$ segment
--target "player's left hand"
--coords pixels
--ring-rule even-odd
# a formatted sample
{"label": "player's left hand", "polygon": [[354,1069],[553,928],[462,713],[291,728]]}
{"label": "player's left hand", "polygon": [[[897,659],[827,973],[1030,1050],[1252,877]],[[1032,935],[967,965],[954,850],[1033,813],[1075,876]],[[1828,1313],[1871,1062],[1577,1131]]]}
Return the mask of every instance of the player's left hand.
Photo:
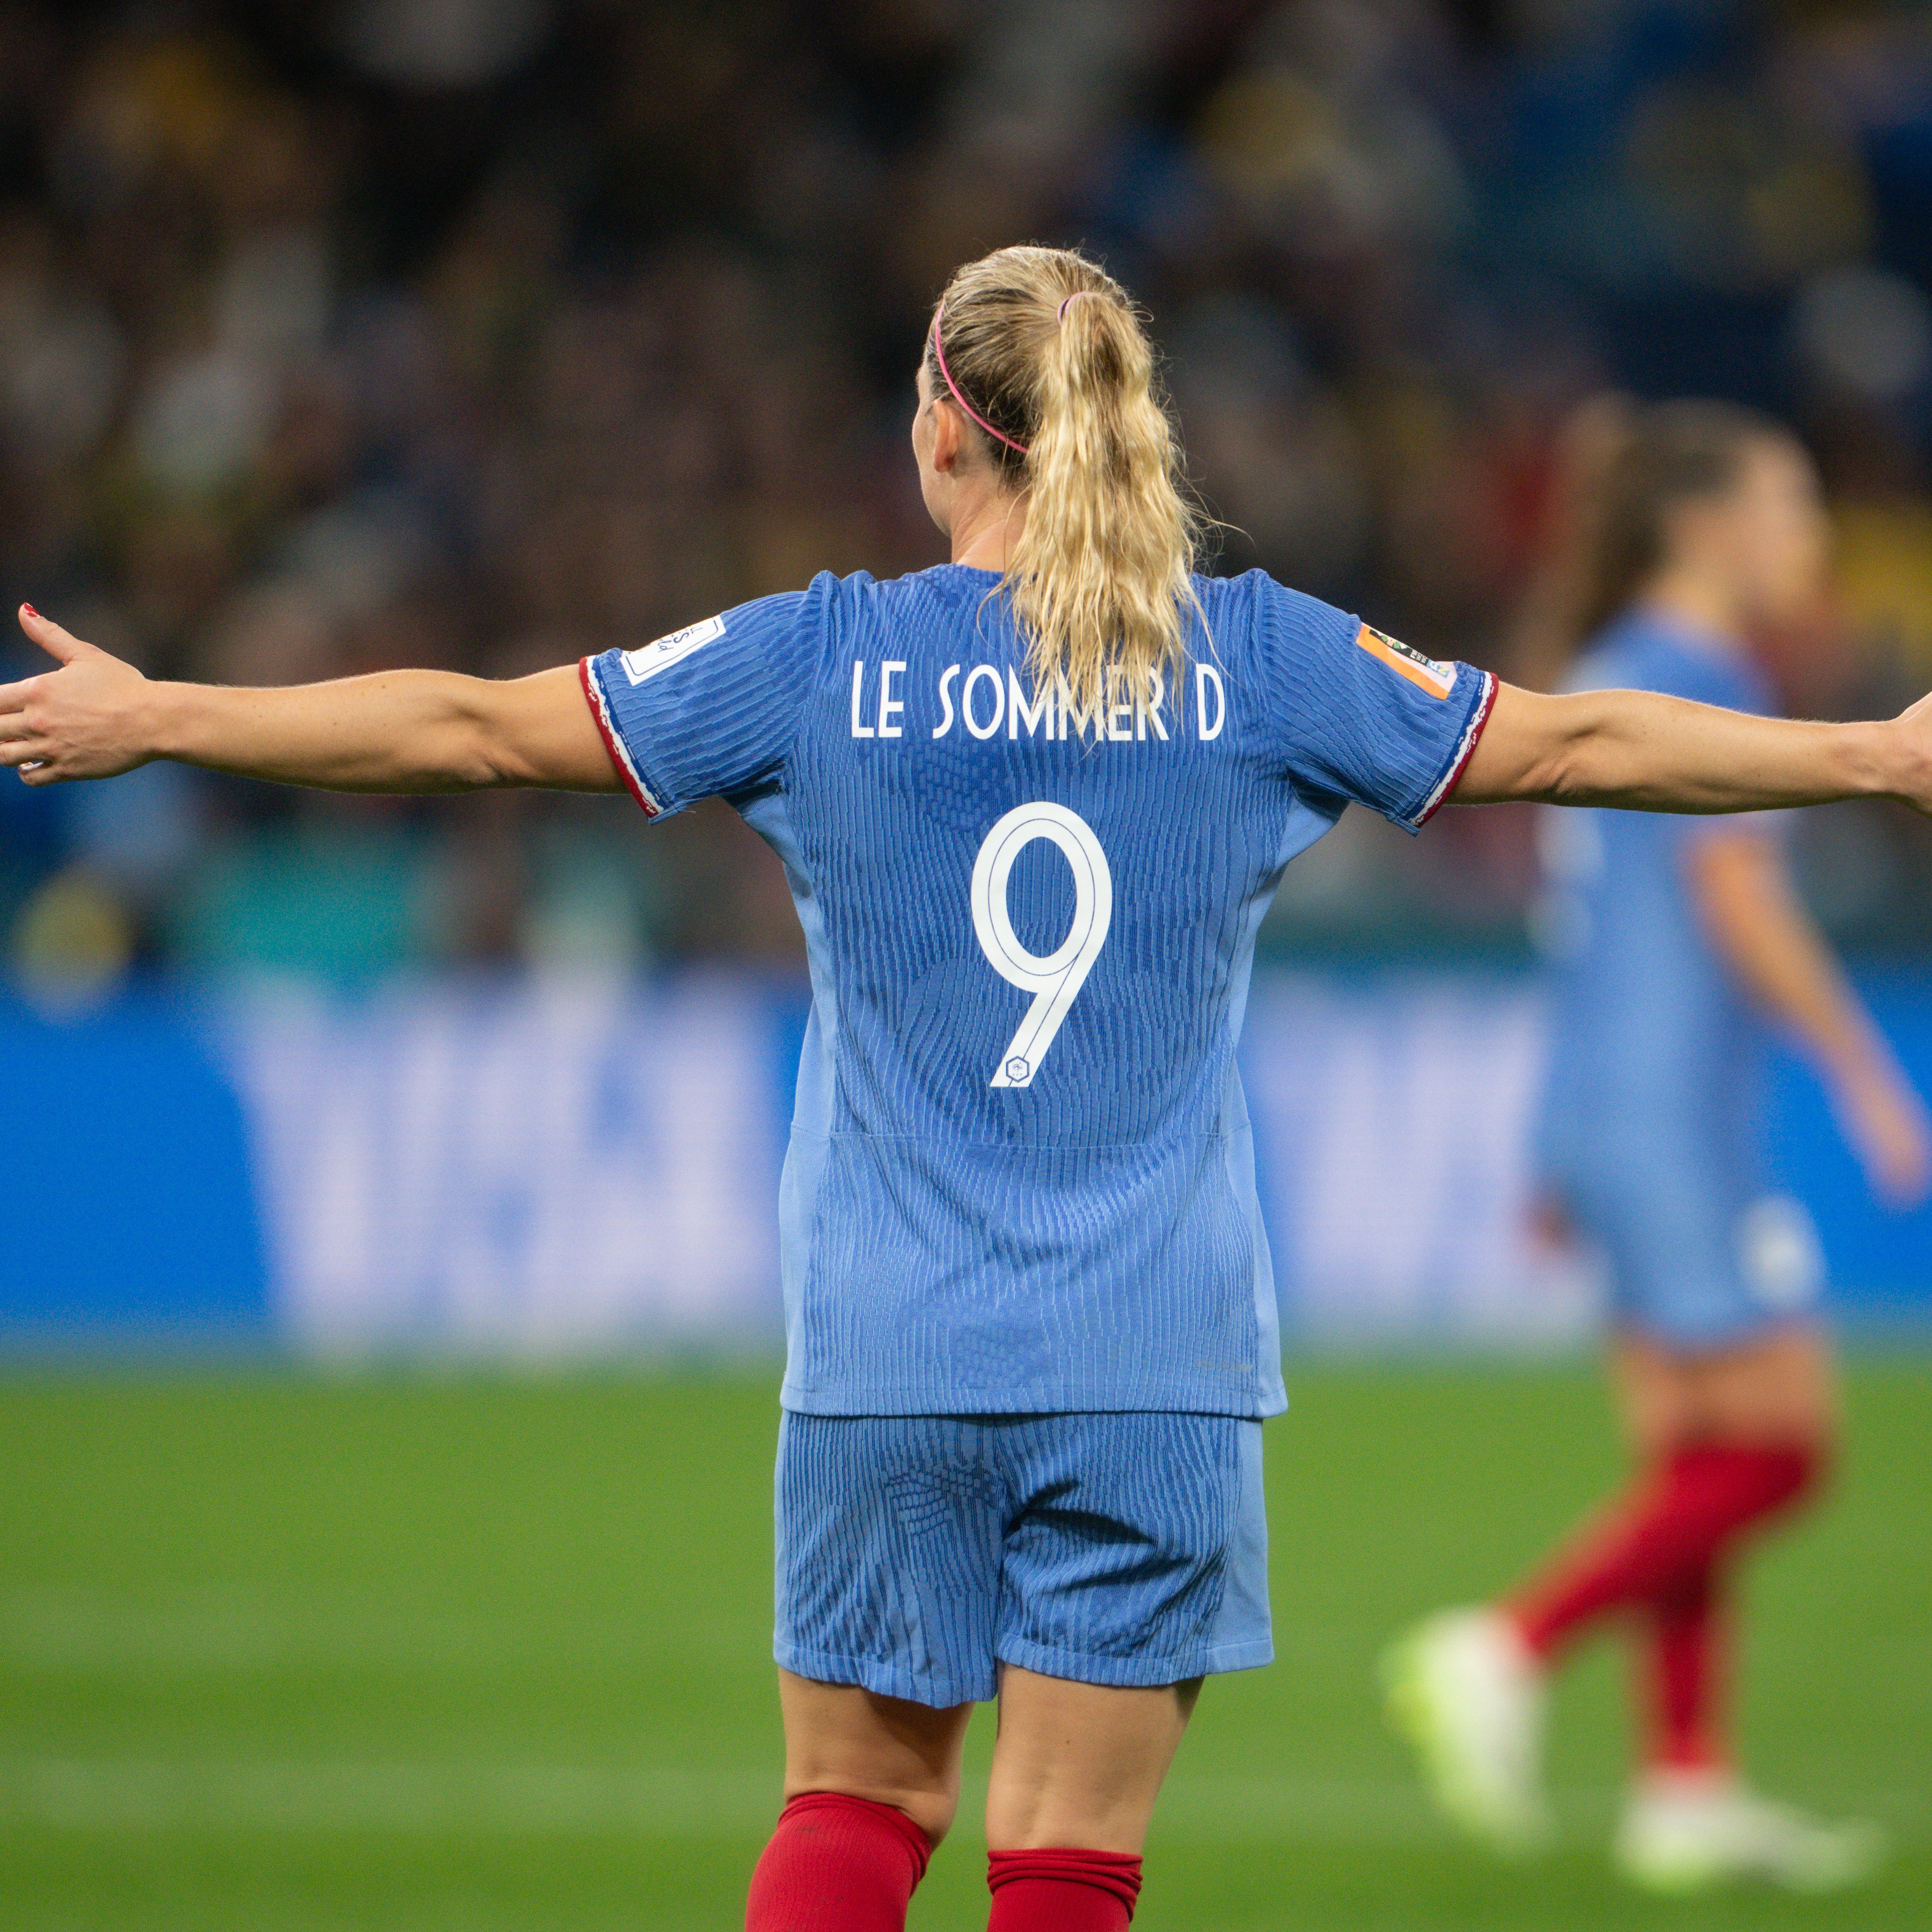
{"label": "player's left hand", "polygon": [[70,634],[23,604],[19,617],[24,633],[59,662],[56,670],[0,688],[0,765],[16,767],[23,782],[30,785],[115,776],[146,761],[153,753],[143,742],[139,728],[149,683],[138,670]]}

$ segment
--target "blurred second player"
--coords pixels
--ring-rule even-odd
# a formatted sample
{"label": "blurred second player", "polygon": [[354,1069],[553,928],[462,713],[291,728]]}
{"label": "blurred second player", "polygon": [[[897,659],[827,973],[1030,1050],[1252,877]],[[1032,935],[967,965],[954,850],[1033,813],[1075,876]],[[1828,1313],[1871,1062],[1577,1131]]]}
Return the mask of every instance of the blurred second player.
{"label": "blurred second player", "polygon": [[[1726,1582],[1745,1540],[1814,1495],[1831,1459],[1837,1426],[1831,1356],[1813,1312],[1822,1271],[1816,1237],[1800,1204],[1770,1190],[1753,1132],[1764,1019],[1788,1031],[1818,1066],[1877,1193],[1902,1206],[1925,1194],[1929,1148],[1923,1109],[1789,886],[1775,821],[1600,811],[1546,814],[1546,936],[1558,959],[1556,1027],[1536,1151],[1553,1231],[1574,1230],[1601,1251],[1612,1282],[1612,1376],[1640,1470],[1630,1490],[1499,1604],[1438,1616],[1396,1647],[1387,1664],[1392,1714],[1451,1816],[1503,1850],[1531,1850],[1548,1832],[1539,1768],[1545,1679],[1579,1636],[1613,1618],[1631,1625],[1640,1654],[1649,1739],[1616,1843],[1625,1874],[1653,1889],[1687,1890],[1745,1875],[1816,1890],[1854,1881],[1875,1866],[1880,1846],[1868,1827],[1824,1826],[1751,1794],[1732,1769],[1720,1682]],[[1568,679],[1572,688],[1640,688],[1749,712],[1772,709],[1770,690],[1747,653],[1754,631],[1790,623],[1820,596],[1827,530],[1810,462],[1796,441],[1771,421],[1725,405],[1684,403],[1598,415],[1575,542],[1576,633],[1589,638]]]}

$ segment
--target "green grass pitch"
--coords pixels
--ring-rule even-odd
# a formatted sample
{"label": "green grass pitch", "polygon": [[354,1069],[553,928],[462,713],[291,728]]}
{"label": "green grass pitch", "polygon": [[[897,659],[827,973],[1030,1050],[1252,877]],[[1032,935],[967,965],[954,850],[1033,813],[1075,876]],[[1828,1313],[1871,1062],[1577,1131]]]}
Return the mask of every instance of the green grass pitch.
{"label": "green grass pitch", "polygon": [[[767,1378],[325,1376],[241,1370],[118,1376],[16,1369],[0,1377],[0,1924],[43,1931],[681,1932],[740,1924],[742,1885],[774,1810],[778,1748],[769,1655],[770,1470],[777,1416]],[[1889,1932],[1932,1924],[1932,1505],[1927,1479],[1932,1362],[1865,1364],[1852,1376],[1850,1449],[1834,1499],[1754,1569],[1742,1724],[1751,1768],[1776,1793],[1887,1822],[1898,1856],[1876,1886],[1822,1901],[1754,1893],[1667,1906],[1620,1890],[1604,1857],[1624,1750],[1616,1655],[1606,1646],[1570,1675],[1557,1701],[1552,1769],[1565,1834],[1547,1861],[1505,1870],[1457,1844],[1432,1819],[1378,1720],[1372,1664],[1382,1642],[1417,1613],[1481,1592],[1511,1573],[1613,1477],[1618,1456],[1593,1381],[1584,1370],[1299,1368],[1292,1414],[1268,1426],[1277,1664],[1210,1684],[1150,1842],[1140,1932],[1273,1928],[1358,1932],[1800,1927]],[[983,1850],[970,1772],[968,1805],[913,1910],[924,1932],[984,1926]],[[970,1762],[983,1768],[991,1726],[981,1714]]]}

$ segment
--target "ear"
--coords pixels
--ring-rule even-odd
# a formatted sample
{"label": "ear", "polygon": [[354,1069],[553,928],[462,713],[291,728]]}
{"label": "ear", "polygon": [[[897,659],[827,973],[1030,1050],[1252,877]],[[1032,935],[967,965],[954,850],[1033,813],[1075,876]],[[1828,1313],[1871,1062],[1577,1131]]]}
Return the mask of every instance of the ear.
{"label": "ear", "polygon": [[949,398],[934,398],[932,405],[934,436],[932,463],[935,471],[950,475],[958,465],[963,440],[960,412]]}

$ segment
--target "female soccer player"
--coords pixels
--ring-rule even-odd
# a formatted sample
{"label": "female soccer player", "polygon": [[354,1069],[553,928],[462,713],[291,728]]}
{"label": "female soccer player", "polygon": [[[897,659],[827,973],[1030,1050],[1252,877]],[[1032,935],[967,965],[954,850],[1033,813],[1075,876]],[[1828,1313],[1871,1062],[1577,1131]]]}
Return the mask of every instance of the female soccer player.
{"label": "female soccer player", "polygon": [[[1922,1109],[1789,886],[1774,827],[1766,822],[1592,812],[1550,816],[1551,938],[1563,954],[1550,1072],[1537,1147],[1548,1190],[1564,1218],[1601,1246],[1614,1280],[1612,1377],[1642,1471],[1628,1494],[1499,1606],[1436,1618],[1392,1655],[1392,1704],[1451,1814],[1504,1848],[1528,1846],[1546,1828],[1538,1775],[1544,1678],[1580,1635],[1611,1617],[1632,1624],[1648,1676],[1650,1742],[1617,1841],[1618,1863],[1639,1883],[1679,1890],[1750,1874],[1811,1888],[1851,1881],[1870,1868],[1877,1847],[1869,1829],[1825,1827],[1750,1795],[1732,1773],[1718,1676],[1726,1580],[1745,1539],[1808,1497],[1830,1455],[1836,1420],[1829,1354],[1810,1310],[1819,1282],[1816,1239],[1798,1204],[1770,1192],[1750,1131],[1760,1030],[1752,1005],[1790,1031],[1821,1069],[1876,1191],[1904,1204],[1924,1196],[1930,1158]],[[1804,616],[1821,592],[1827,529],[1811,467],[1797,443],[1770,421],[1727,406],[1679,403],[1643,410],[1611,436],[1594,500],[1582,510],[1582,631],[1597,633],[1574,670],[1572,688],[1626,686],[1762,714],[1769,693],[1745,654],[1747,635]]]}
{"label": "female soccer player", "polygon": [[1877,725],[1786,724],[1637,692],[1537,696],[1415,652],[1256,572],[1231,582],[1190,575],[1195,534],[1142,325],[1117,284],[1075,254],[1013,248],[960,270],[926,332],[911,438],[923,494],[952,560],[895,582],[826,577],[644,645],[511,682],[409,671],[275,691],[155,684],[26,610],[22,620],[62,668],[0,691],[0,758],[33,784],[112,773],[158,756],[290,782],[382,791],[528,785],[628,791],[651,818],[721,794],[783,857],[808,940],[815,998],[780,1202],[788,1348],[777,1475],[777,1656],[786,1738],[785,1808],[751,1884],[751,1932],[874,1932],[902,1925],[910,1894],[954,1815],[970,1706],[998,1694],[1002,1711],[986,1811],[998,1932],[1125,1928],[1152,1805],[1204,1676],[1269,1660],[1259,1420],[1283,1408],[1271,1278],[1234,1057],[1256,928],[1284,866],[1358,800],[1414,829],[1450,795],[1724,812],[1886,792],[1932,807],[1932,709]]}

